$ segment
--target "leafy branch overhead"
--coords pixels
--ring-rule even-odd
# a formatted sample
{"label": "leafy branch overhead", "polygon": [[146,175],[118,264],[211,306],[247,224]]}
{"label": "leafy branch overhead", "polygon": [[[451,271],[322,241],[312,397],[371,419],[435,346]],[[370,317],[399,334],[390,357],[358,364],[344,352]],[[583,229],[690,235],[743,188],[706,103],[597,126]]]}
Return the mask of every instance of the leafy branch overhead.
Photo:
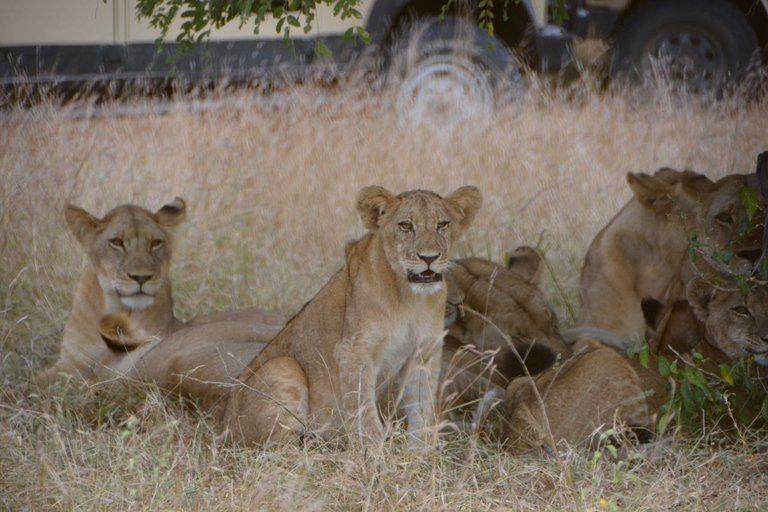
{"label": "leafy branch overhead", "polygon": [[[212,30],[220,28],[232,22],[238,22],[241,28],[252,22],[254,35],[258,35],[263,22],[269,18],[276,21],[276,33],[281,34],[288,44],[294,30],[301,30],[305,35],[311,31],[316,20],[317,8],[323,4],[333,7],[333,15],[342,20],[361,20],[363,16],[357,7],[362,0],[138,0],[136,9],[139,19],[147,19],[152,27],[161,30],[156,42],[160,47],[178,20],[182,21],[175,39],[182,54],[193,48],[194,43],[206,42],[209,38]],[[361,26],[353,26],[345,32],[345,38],[356,38],[365,43],[371,41],[368,32]],[[331,52],[319,39],[314,47],[317,55],[330,56]],[[179,51],[170,58],[172,62],[178,58]]]}
{"label": "leafy branch overhead", "polygon": [[[305,35],[310,33],[315,23],[318,7],[325,5],[332,8],[333,16],[343,20],[363,20],[363,15],[358,8],[362,0],[137,0],[136,12],[139,19],[147,19],[152,27],[161,30],[156,42],[160,47],[169,34],[174,34],[179,48],[169,60],[174,63],[180,55],[192,49],[195,43],[205,42],[210,38],[212,30],[220,28],[232,22],[239,22],[240,29],[251,22],[254,34],[258,35],[262,24],[268,19],[276,21],[276,33],[281,34],[287,45],[297,29]],[[479,0],[476,13],[478,25],[490,35],[494,34],[495,0]],[[345,39],[356,39],[366,44],[370,42],[370,35],[362,25],[351,25],[344,34]],[[556,0],[552,6],[552,17],[560,25],[568,16],[565,0]],[[322,56],[331,56],[331,52],[319,38],[314,45],[315,53]],[[504,21],[508,21],[508,10],[511,2],[519,3],[520,0],[496,0],[501,6]],[[444,0],[441,12],[444,17],[456,4],[456,0]],[[181,21],[178,34],[174,30],[177,20]]]}

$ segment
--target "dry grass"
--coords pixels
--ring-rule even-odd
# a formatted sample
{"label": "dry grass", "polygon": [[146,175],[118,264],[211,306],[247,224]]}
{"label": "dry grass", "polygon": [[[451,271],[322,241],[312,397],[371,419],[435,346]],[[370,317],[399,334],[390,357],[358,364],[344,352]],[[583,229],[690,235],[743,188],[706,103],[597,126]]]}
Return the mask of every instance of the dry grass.
{"label": "dry grass", "polygon": [[8,110],[0,123],[0,301],[0,508],[15,510],[66,509],[451,509],[569,510],[578,508],[640,510],[756,510],[768,506],[766,432],[753,432],[738,446],[716,446],[717,436],[666,443],[613,460],[596,459],[583,448],[561,447],[575,488],[552,458],[538,453],[514,457],[486,439],[447,437],[438,451],[427,455],[407,452],[397,438],[377,453],[289,448],[226,450],[210,424],[152,390],[141,389],[129,396],[116,396],[105,389],[80,390],[74,383],[42,390],[29,383],[30,375],[53,362],[83,256],[62,222],[63,205],[72,202],[100,215],[118,203],[135,202],[155,209],[178,194],[189,202],[189,218],[179,238],[173,271],[177,313],[185,318],[198,313],[254,305],[292,313],[308,300],[342,263],[343,243],[363,233],[352,202],[360,187],[376,183],[397,191],[422,187],[445,193],[465,184],[478,185],[485,197],[483,209],[457,252],[496,259],[520,244],[537,245],[546,252],[552,271],[545,286],[564,326],[577,308],[577,275],[590,240],[630,196],[624,176],[627,171],[651,172],[662,166],[693,169],[713,177],[754,171],[756,154],[768,148],[768,101],[696,101],[668,93],[599,92],[594,80],[585,79],[574,87],[555,91],[535,83],[524,97],[487,117],[453,127],[413,126],[401,120],[389,97],[350,86],[329,90],[302,85],[265,98],[245,91],[219,97],[216,103],[199,104],[192,98],[177,100],[166,114],[77,118],[88,104],[60,107],[44,103],[29,110]]}

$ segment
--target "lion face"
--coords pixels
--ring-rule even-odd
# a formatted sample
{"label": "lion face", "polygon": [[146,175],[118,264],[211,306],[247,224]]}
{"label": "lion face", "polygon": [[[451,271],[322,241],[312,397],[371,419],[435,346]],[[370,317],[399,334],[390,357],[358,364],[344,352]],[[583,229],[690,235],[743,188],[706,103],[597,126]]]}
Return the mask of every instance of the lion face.
{"label": "lion face", "polygon": [[746,298],[737,290],[718,289],[700,279],[691,282],[687,289],[688,299],[696,316],[702,321],[711,342],[731,359],[754,356],[757,364],[768,367],[768,292],[761,286],[751,288]]}
{"label": "lion face", "polygon": [[383,244],[386,257],[392,270],[408,282],[412,291],[418,294],[435,294],[443,288],[443,273],[449,267],[453,244],[470,224],[482,202],[480,192],[474,187],[462,187],[446,198],[429,191],[411,191],[395,196],[380,187],[366,187],[360,193],[357,200],[358,210],[366,227],[377,234]]}
{"label": "lion face", "polygon": [[709,198],[708,205],[699,222],[700,233],[704,234],[704,239],[717,250],[731,248],[735,253],[736,257],[752,263],[760,253],[761,241],[761,229],[753,229],[751,233],[747,233],[747,214],[746,209],[741,200],[741,192],[743,188],[748,186],[755,189],[754,176],[732,175],[719,180],[716,184],[716,189]]}
{"label": "lion face", "polygon": [[501,373],[509,379],[525,373],[505,338],[509,337],[531,373],[535,375],[554,363],[558,354],[564,357],[570,356],[571,351],[560,335],[557,317],[539,287],[544,265],[542,258],[534,248],[524,246],[516,249],[510,256],[507,268],[489,261],[475,258],[459,259],[450,272],[463,294],[463,304],[483,317],[470,312],[458,317],[452,310],[456,308],[449,303],[446,308],[446,322],[451,319],[449,336],[463,344],[471,344],[482,350],[500,350],[496,359]]}
{"label": "lion face", "polygon": [[182,199],[177,198],[154,214],[142,208],[132,205],[123,205],[112,210],[103,219],[97,219],[82,209],[72,206],[67,207],[65,214],[69,227],[84,249],[90,262],[97,271],[99,285],[106,296],[116,297],[122,306],[128,309],[144,309],[153,305],[157,294],[168,285],[171,253],[171,237],[173,228],[184,219],[186,205]]}
{"label": "lion face", "polygon": [[684,222],[686,233],[696,229],[701,243],[713,250],[720,251],[732,249],[735,256],[730,264],[731,267],[749,266],[759,256],[761,230],[755,229],[747,233],[747,212],[741,200],[741,191],[745,187],[756,189],[757,183],[753,175],[730,175],[714,183],[703,175],[688,171],[681,172],[664,167],[653,175],[629,173],[627,178],[637,200],[645,207],[671,218],[678,217]]}

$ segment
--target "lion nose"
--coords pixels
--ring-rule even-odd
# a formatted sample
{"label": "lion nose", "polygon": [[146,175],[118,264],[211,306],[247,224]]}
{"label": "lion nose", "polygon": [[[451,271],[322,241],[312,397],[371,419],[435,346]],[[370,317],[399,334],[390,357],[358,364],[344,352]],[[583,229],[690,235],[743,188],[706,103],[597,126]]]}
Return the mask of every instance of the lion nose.
{"label": "lion nose", "polygon": [[425,262],[428,266],[433,262],[439,257],[439,253],[434,255],[430,254],[427,255],[423,254],[418,254],[419,258]]}
{"label": "lion nose", "polygon": [[143,273],[141,274],[129,274],[130,277],[134,280],[139,283],[140,286],[147,282],[148,280],[152,278],[153,274],[149,273]]}

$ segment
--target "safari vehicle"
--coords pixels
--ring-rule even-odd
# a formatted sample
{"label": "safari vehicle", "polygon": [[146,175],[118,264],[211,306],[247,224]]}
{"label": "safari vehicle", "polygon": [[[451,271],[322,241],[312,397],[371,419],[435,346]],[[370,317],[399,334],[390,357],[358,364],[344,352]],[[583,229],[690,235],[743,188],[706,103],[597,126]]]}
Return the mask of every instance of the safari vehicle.
{"label": "safari vehicle", "polygon": [[[556,71],[566,61],[572,39],[590,36],[615,41],[613,68],[639,80],[652,72],[657,59],[666,60],[673,78],[706,89],[717,85],[725,77],[738,77],[753,59],[760,63],[768,42],[768,0],[568,0],[564,3],[544,0],[499,0],[494,4],[493,35],[462,19],[461,13],[476,16],[478,1],[454,1],[446,17],[421,31],[407,85],[416,92],[420,87],[440,87],[447,81],[475,94],[487,94],[496,73],[515,74],[517,61],[510,49],[538,70]],[[136,0],[1,0],[0,5],[0,83],[58,82],[167,76],[170,66],[166,60],[178,47],[169,41],[159,53],[154,42],[159,33],[144,19],[136,19]],[[197,45],[177,62],[178,73],[191,77],[227,75],[230,79],[243,80],[278,70],[300,69],[327,58],[316,51],[319,40],[333,54],[333,64],[342,67],[382,54],[381,62],[392,63],[388,52],[398,38],[409,40],[407,28],[422,20],[436,21],[448,0],[361,0],[358,5],[362,20],[342,20],[333,16],[332,6],[320,5],[309,33],[293,32],[291,45],[285,45],[274,20],[266,19],[256,36],[248,23],[240,27],[237,19],[212,33],[205,52]],[[343,37],[353,25],[362,25],[370,35],[370,45]],[[274,5],[287,3],[273,0]]]}

